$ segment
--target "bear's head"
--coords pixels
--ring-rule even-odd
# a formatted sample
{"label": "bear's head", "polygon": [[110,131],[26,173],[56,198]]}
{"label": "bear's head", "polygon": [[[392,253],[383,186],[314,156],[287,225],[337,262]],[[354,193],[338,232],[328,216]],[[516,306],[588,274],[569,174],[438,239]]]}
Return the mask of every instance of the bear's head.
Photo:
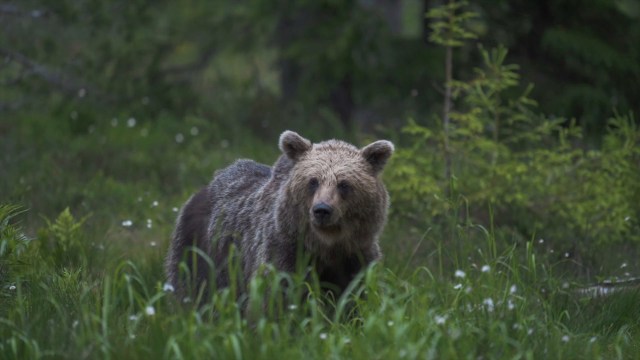
{"label": "bear's head", "polygon": [[279,222],[295,227],[298,233],[305,232],[312,234],[313,241],[318,241],[325,247],[336,245],[347,247],[369,246],[374,241],[384,224],[388,207],[388,195],[380,178],[381,172],[394,150],[393,144],[385,140],[376,141],[360,149],[343,141],[330,140],[315,144],[292,131],[286,131],[280,137],[279,146],[284,155],[292,164],[288,179],[281,191],[282,197],[280,203],[281,209]]}

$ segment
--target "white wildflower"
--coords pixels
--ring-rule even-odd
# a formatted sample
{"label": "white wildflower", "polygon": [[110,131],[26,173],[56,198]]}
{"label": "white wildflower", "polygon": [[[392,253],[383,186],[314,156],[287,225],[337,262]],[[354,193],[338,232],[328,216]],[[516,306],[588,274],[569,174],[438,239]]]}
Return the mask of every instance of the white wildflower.
{"label": "white wildflower", "polygon": [[163,291],[166,292],[174,292],[175,290],[174,286],[170,283],[166,282],[163,286]]}
{"label": "white wildflower", "polygon": [[491,268],[489,265],[483,265],[481,269],[481,270],[483,273],[487,273],[490,272]]}
{"label": "white wildflower", "polygon": [[146,315],[151,316],[155,315],[155,308],[152,306],[150,305],[146,307],[145,310]]}
{"label": "white wildflower", "polygon": [[488,312],[493,312],[495,307],[493,300],[491,298],[487,298],[483,300],[483,304]]}
{"label": "white wildflower", "polygon": [[456,270],[454,274],[455,277],[460,278],[465,278],[466,274],[464,271],[460,270]]}
{"label": "white wildflower", "polygon": [[122,226],[125,227],[131,227],[133,224],[134,223],[130,220],[126,220],[122,221]]}
{"label": "white wildflower", "polygon": [[434,319],[436,324],[439,325],[444,325],[448,317],[447,315],[439,316],[441,315],[436,315]]}

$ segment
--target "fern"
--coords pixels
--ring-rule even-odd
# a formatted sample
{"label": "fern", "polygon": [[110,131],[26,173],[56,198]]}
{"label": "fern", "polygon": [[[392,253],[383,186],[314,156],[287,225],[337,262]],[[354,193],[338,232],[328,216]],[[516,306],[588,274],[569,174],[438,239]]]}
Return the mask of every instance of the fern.
{"label": "fern", "polygon": [[82,226],[88,217],[78,220],[73,216],[67,207],[54,221],[46,220],[47,227],[40,232],[39,237],[41,241],[40,245],[44,248],[43,254],[50,263],[58,266],[67,267],[65,266],[76,267],[81,266],[86,268],[87,260],[91,258],[88,250],[90,246],[86,241],[82,228]]}

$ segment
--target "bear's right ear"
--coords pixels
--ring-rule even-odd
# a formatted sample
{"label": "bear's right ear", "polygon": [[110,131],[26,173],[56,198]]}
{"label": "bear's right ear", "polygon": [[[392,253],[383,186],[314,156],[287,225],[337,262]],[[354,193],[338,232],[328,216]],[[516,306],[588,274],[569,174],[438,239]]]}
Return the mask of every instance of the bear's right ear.
{"label": "bear's right ear", "polygon": [[291,159],[295,161],[299,159],[301,155],[311,149],[312,144],[309,140],[304,138],[295,132],[287,130],[281,134],[279,141],[279,147],[281,151]]}

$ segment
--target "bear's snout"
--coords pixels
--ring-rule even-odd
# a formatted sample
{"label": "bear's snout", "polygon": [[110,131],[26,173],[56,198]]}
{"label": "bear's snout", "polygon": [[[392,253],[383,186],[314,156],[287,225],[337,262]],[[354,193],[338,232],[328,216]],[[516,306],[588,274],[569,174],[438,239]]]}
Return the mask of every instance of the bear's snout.
{"label": "bear's snout", "polygon": [[314,219],[318,225],[329,225],[331,221],[332,213],[333,215],[334,210],[331,206],[323,202],[322,202],[313,206],[312,210]]}

